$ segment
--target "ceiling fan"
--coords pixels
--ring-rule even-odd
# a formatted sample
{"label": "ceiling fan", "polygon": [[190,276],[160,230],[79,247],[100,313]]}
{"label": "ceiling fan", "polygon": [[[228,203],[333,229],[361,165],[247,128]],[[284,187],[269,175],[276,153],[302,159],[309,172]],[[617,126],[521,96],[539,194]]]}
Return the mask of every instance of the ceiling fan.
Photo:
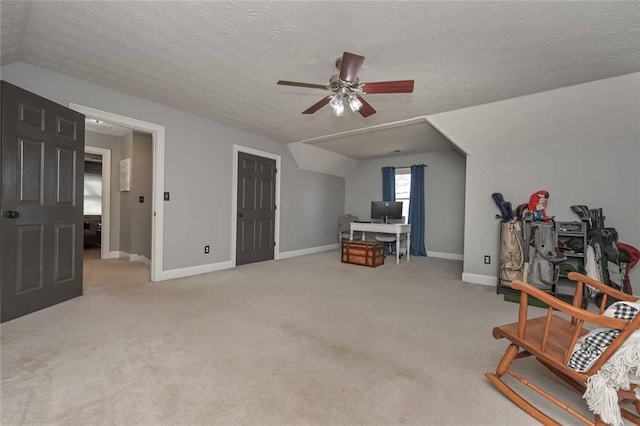
{"label": "ceiling fan", "polygon": [[352,111],[358,111],[364,118],[376,113],[376,110],[360,95],[376,93],[413,93],[414,80],[404,80],[360,83],[357,75],[366,57],[344,51],[342,58],[337,58],[335,64],[340,73],[331,77],[328,85],[279,80],[276,84],[283,85],[312,88],[335,92],[325,97],[301,113],[306,114],[311,114],[328,104],[332,107],[335,114],[339,116],[344,113],[344,103],[347,103]]}

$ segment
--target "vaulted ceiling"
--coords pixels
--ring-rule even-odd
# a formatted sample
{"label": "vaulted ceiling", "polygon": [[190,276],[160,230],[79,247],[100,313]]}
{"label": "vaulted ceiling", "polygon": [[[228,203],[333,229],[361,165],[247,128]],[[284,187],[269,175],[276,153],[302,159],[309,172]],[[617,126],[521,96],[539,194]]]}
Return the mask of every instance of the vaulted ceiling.
{"label": "vaulted ceiling", "polygon": [[[428,138],[432,131],[416,125],[413,118],[640,71],[640,2],[447,2],[335,1],[89,2],[10,2],[1,1],[1,64],[23,61],[136,95],[283,142],[292,142],[409,120],[402,139],[414,145],[392,144],[388,133],[368,132],[366,137],[343,138],[342,143],[323,143],[326,148],[364,159],[361,146],[385,143],[384,152],[415,152],[446,147],[437,141],[420,145],[416,138]],[[361,81],[415,79],[415,93],[364,95],[378,113],[366,118],[350,112],[336,118],[328,106],[309,116],[300,113],[327,94],[322,90],[275,85],[279,79],[325,84],[336,71],[334,62],[345,50],[367,57],[359,75]]]}

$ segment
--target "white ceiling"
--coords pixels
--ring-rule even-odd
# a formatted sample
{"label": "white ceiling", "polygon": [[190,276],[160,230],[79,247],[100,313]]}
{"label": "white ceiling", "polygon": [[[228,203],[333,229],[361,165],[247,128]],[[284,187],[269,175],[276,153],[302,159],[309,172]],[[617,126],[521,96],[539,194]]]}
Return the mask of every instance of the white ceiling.
{"label": "white ceiling", "polygon": [[406,120],[399,122],[365,128],[321,137],[303,141],[318,147],[343,154],[353,158],[362,159],[393,156],[455,149],[454,145],[436,129],[427,122],[425,118],[421,118]]}
{"label": "white ceiling", "polygon": [[[343,136],[316,142],[316,146],[339,151],[356,158],[385,155],[398,149],[403,153],[445,148],[426,122],[384,130],[349,134],[344,132],[408,120],[437,113],[640,71],[640,2],[523,2],[403,2],[377,1],[355,2],[288,1],[136,2],[4,2],[0,3],[1,21],[0,61],[4,64],[20,60],[133,94],[283,142],[306,140],[339,133]],[[327,94],[320,90],[275,85],[278,79],[324,84],[336,71],[334,62],[345,50],[367,57],[359,75],[362,82],[404,79],[415,79],[415,91],[411,94],[373,94],[364,96],[379,113],[366,118],[351,112],[336,118],[326,106],[311,116],[300,113]]]}

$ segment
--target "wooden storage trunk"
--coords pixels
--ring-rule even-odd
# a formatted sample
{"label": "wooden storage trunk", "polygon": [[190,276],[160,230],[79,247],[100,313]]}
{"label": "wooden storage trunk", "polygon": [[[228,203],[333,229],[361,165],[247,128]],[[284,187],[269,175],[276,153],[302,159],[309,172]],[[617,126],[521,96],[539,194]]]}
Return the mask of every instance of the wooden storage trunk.
{"label": "wooden storage trunk", "polygon": [[382,242],[360,241],[356,241],[344,240],[342,243],[342,263],[348,263],[375,267],[384,264],[384,245]]}

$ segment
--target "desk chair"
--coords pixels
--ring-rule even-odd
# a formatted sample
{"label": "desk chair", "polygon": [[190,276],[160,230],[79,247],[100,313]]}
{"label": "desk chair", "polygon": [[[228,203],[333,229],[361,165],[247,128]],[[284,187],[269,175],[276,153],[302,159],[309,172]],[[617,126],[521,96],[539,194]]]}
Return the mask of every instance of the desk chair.
{"label": "desk chair", "polygon": [[[385,243],[385,257],[387,254],[391,254],[392,243],[396,242],[396,234],[379,233],[375,235],[375,240]],[[402,224],[406,223],[406,219],[404,216],[400,219],[388,219],[387,223],[391,224],[398,223]],[[402,234],[400,238],[400,245],[404,239],[406,242],[406,234]],[[396,250],[400,250],[400,257],[404,256],[403,255],[403,249],[396,247]],[[407,252],[405,247],[404,252]]]}
{"label": "desk chair", "polygon": [[[351,222],[359,220],[358,216],[350,214],[346,214],[339,217],[338,234],[338,238],[340,243],[343,239],[350,239],[350,234]],[[360,237],[356,237],[356,233],[354,235],[354,239],[362,237],[361,232],[356,232]]]}

